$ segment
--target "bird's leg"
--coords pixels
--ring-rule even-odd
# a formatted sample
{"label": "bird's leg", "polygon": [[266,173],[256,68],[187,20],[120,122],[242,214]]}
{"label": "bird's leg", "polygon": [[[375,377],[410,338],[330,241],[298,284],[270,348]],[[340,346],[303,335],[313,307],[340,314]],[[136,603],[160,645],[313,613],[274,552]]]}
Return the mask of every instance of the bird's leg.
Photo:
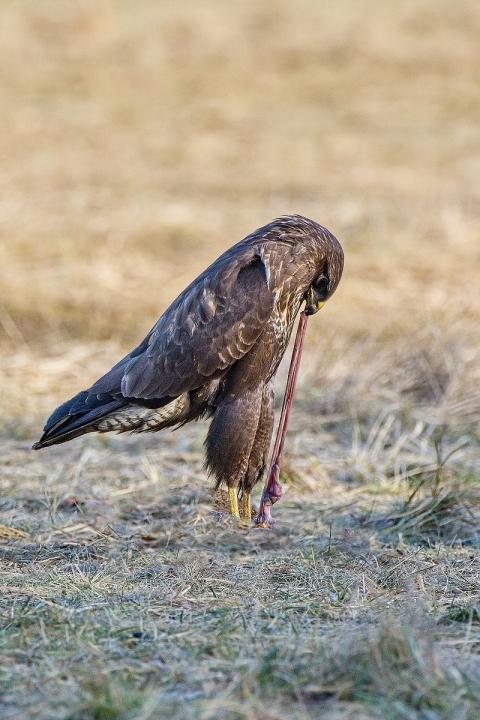
{"label": "bird's leg", "polygon": [[241,516],[245,519],[249,521],[251,520],[252,511],[251,498],[251,493],[244,490],[241,498],[240,503]]}
{"label": "bird's leg", "polygon": [[271,506],[279,500],[282,494],[282,487],[279,480],[280,474],[280,465],[288,422],[294,395],[296,381],[300,363],[308,318],[308,314],[304,310],[301,314],[292,355],[282,409],[273,452],[273,461],[270,473],[263,492],[259,512],[256,519],[256,526],[270,528],[275,524],[271,514]]}
{"label": "bird's leg", "polygon": [[230,514],[239,518],[238,494],[247,489],[251,490],[250,486],[245,487],[245,479],[249,466],[249,460],[259,421],[263,395],[263,386],[260,384],[250,388],[243,387],[240,381],[242,374],[239,370],[238,377],[232,375],[227,382],[230,382],[216,409],[207,436],[206,443],[207,466],[210,472],[215,478],[217,487],[222,486],[227,488]]}
{"label": "bird's leg", "polygon": [[237,489],[234,487],[228,487],[228,493],[230,505],[230,514],[236,518],[240,518],[238,503]]}

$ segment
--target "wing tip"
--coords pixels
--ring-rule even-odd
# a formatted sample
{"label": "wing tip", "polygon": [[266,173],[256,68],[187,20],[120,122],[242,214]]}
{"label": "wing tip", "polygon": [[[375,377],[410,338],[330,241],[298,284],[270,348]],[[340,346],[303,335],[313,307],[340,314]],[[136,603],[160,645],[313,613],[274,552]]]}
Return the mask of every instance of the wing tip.
{"label": "wing tip", "polygon": [[32,444],[31,449],[34,450],[39,450],[49,446],[50,445],[55,443],[56,439],[55,437],[51,438],[47,437],[49,436],[43,435],[40,439]]}

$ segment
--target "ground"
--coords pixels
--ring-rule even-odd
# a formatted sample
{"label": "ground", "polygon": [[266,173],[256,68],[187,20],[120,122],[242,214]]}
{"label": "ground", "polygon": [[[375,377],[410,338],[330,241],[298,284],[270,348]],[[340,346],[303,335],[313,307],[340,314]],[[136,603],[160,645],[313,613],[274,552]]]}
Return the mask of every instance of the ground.
{"label": "ground", "polygon": [[[1,616],[0,715],[6,720],[35,717],[41,720],[257,720],[315,719],[474,720],[480,715],[480,303],[478,293],[480,189],[480,12],[477,2],[341,0],[332,5],[311,0],[225,3],[215,0],[180,3],[47,0],[29,4],[11,0],[1,25],[0,204],[0,506]],[[225,248],[272,217],[300,211],[326,225],[340,238],[346,253],[345,274],[336,296],[310,322],[284,467],[285,497],[274,509],[278,522],[273,532],[245,527],[223,514],[224,498],[212,496],[203,468],[202,445],[206,429],[202,423],[171,433],[132,437],[89,436],[36,454],[29,449],[51,409],[91,382],[141,339],[175,295]],[[282,366],[277,386],[280,396],[287,371]]]}

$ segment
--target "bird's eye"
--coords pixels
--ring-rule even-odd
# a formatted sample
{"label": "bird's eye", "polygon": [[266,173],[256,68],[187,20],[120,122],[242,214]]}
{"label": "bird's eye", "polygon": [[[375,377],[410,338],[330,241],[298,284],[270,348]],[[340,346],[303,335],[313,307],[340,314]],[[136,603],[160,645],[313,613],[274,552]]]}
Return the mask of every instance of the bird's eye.
{"label": "bird's eye", "polygon": [[317,297],[319,301],[324,301],[327,299],[329,291],[329,278],[325,275],[321,275],[314,281],[313,286]]}

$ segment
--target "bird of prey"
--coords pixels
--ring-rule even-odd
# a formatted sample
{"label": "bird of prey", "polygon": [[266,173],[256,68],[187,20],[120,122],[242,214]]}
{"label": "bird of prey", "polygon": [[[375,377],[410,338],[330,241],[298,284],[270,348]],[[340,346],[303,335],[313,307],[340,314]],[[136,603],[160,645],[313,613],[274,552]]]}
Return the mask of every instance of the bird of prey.
{"label": "bird of prey", "polygon": [[184,290],[163,314],[142,342],[88,389],[79,393],[56,409],[46,423],[42,437],[33,447],[37,449],[68,441],[89,432],[150,432],[179,426],[201,417],[212,418],[205,443],[207,469],[214,478],[216,488],[227,486],[231,515],[251,519],[251,491],[264,475],[274,422],[274,378],[290,338],[296,316],[304,300],[306,315],[314,314],[334,293],[342,275],[343,253],[340,243],[329,230],[304,216],[293,215],[279,218],[256,230],[224,253]]}

